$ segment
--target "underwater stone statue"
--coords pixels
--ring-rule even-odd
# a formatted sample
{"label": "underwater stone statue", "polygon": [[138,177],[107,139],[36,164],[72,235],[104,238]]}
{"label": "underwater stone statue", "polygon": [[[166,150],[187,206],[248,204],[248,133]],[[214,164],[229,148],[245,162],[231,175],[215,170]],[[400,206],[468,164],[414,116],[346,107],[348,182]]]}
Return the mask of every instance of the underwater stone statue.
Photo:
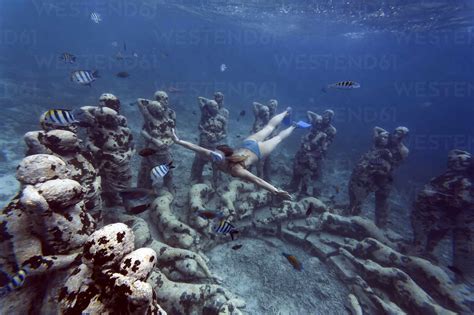
{"label": "underwater stone statue", "polygon": [[[225,108],[221,108],[216,101],[206,99],[199,96],[198,101],[201,112],[201,117],[198,129],[200,130],[199,145],[210,150],[214,150],[219,145],[225,144],[227,136],[228,112]],[[202,182],[202,176],[203,168],[208,161],[196,154],[192,165],[191,174],[191,180],[195,182]],[[213,178],[215,184],[218,179],[219,172],[213,168]]]}
{"label": "underwater stone statue", "polygon": [[130,166],[130,161],[134,153],[133,142],[133,137],[131,131],[128,127],[126,118],[119,114],[120,108],[120,101],[115,95],[105,93],[101,95],[99,101],[99,106],[87,106],[81,107],[82,112],[80,117],[81,126],[87,126],[87,139],[85,142],[85,148],[91,152],[94,158],[94,165],[99,171],[102,181],[102,196],[106,206],[111,206],[120,204],[121,200],[119,192],[131,186],[131,180],[132,176]]}
{"label": "underwater stone statue", "polygon": [[[35,298],[30,295],[41,295],[46,292],[35,292],[36,281],[29,281],[30,277],[49,274],[56,270],[68,268],[78,258],[78,251],[95,228],[95,221],[86,211],[83,198],[84,190],[80,184],[70,178],[70,172],[66,163],[58,157],[51,155],[40,154],[29,156],[23,159],[18,167],[16,176],[21,184],[21,192],[0,212],[0,226],[2,230],[0,237],[0,264],[3,271],[8,273],[12,278],[16,273],[26,275],[26,280],[23,285],[31,301],[19,301],[27,306],[31,306]],[[13,299],[8,299],[7,308],[18,302]]]}
{"label": "underwater stone statue", "polygon": [[52,130],[47,132],[41,131],[33,131],[25,134],[24,139],[27,146],[27,155],[40,154],[48,153],[60,157],[67,165],[70,172],[70,178],[80,183],[85,190],[84,199],[86,209],[94,218],[97,222],[101,221],[102,200],[101,197],[101,179],[92,163],[93,158],[89,152],[81,152],[80,141],[75,133],[64,130]]}
{"label": "underwater stone statue", "polygon": [[392,154],[392,166],[395,168],[399,167],[409,155],[409,150],[402,141],[408,136],[409,131],[407,127],[399,126],[393,132],[390,136],[388,145],[389,149]]}
{"label": "underwater stone statue", "polygon": [[[275,114],[278,105],[278,101],[272,98],[268,103],[268,105],[264,105],[257,102],[253,102],[253,110],[255,118],[252,129],[252,133],[255,133],[261,130],[269,121]],[[257,175],[265,180],[269,180],[271,171],[271,161],[269,155],[265,160],[261,161],[257,164]],[[274,137],[277,133],[275,130],[268,138]]]}
{"label": "underwater stone statue", "polygon": [[[322,117],[314,112],[308,111],[308,118],[312,126],[309,133],[308,133],[303,137],[299,148],[295,156],[293,166],[293,174],[292,179],[289,185],[289,189],[300,192],[301,194],[306,195],[318,196],[319,192],[315,185],[321,174],[322,161],[326,153],[327,149],[326,145],[330,142],[327,141],[328,136],[325,132],[321,131],[321,125],[323,121]],[[312,192],[308,193],[308,188],[312,188]]]}
{"label": "underwater stone statue", "polygon": [[354,215],[360,215],[363,202],[371,192],[375,192],[375,222],[377,226],[382,227],[386,225],[388,216],[387,201],[391,188],[391,185],[393,181],[392,174],[393,167],[392,162],[393,161],[392,154],[389,148],[389,142],[390,134],[384,129],[379,127],[375,127],[373,132],[374,146],[371,150],[362,156],[356,165],[351,175],[349,185],[349,196],[350,200],[349,209],[349,214]]}
{"label": "underwater stone statue", "polygon": [[331,124],[334,117],[334,111],[330,109],[328,109],[323,112],[321,116],[322,118],[321,124],[318,125],[321,131],[325,133],[327,137],[326,138],[324,146],[324,150],[325,150],[324,154],[325,156],[327,150],[334,140],[335,136],[337,132],[336,128]]}
{"label": "underwater stone statue", "polygon": [[146,282],[157,261],[157,254],[152,248],[141,248],[134,250],[134,235],[132,230],[122,223],[114,223],[106,226],[92,234],[84,245],[81,265],[72,271],[64,286],[59,293],[58,299],[62,314],[102,314],[106,313],[115,314],[154,314],[166,315],[165,311],[158,305],[152,285]]}
{"label": "underwater stone statue", "polygon": [[[152,181],[150,176],[150,172],[154,167],[172,162],[172,156],[170,150],[173,141],[171,137],[172,133],[172,129],[176,127],[176,114],[168,105],[168,95],[162,91],[155,92],[155,101],[144,99],[138,99],[137,102],[139,109],[143,116],[144,122],[141,134],[145,140],[145,148],[150,148],[155,152],[151,155],[142,157],[140,168],[138,176],[137,187],[144,188],[152,188]],[[174,192],[173,179],[173,173],[171,169],[163,179],[164,185],[170,192]]]}
{"label": "underwater stone statue", "polygon": [[470,153],[462,150],[451,150],[448,155],[447,171],[432,179],[419,193],[414,204],[414,208],[411,215],[411,219],[414,233],[414,253],[430,257],[435,258],[433,252],[438,243],[451,231],[453,236],[453,264],[456,269],[461,271],[464,277],[472,283],[474,279],[474,191],[473,183],[474,161]]}
{"label": "underwater stone statue", "polygon": [[[214,93],[214,101],[219,105],[219,109],[225,109],[224,106],[224,95],[223,93],[218,91]],[[225,111],[227,111],[226,109]],[[227,113],[228,115],[228,112]]]}

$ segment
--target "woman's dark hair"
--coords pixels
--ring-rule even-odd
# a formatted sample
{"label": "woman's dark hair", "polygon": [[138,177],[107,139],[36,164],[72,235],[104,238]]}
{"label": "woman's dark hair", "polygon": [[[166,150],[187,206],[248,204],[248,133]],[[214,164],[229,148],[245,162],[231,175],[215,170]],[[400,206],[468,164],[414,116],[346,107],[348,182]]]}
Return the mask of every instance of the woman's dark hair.
{"label": "woman's dark hair", "polygon": [[225,157],[229,157],[233,155],[234,153],[234,151],[230,146],[226,145],[219,145],[215,148],[218,150],[224,153]]}
{"label": "woman's dark hair", "polygon": [[246,155],[234,155],[234,151],[233,148],[232,148],[227,145],[220,145],[216,147],[216,149],[224,153],[226,160],[232,162],[232,163],[236,163],[238,164],[243,162],[249,157]]}

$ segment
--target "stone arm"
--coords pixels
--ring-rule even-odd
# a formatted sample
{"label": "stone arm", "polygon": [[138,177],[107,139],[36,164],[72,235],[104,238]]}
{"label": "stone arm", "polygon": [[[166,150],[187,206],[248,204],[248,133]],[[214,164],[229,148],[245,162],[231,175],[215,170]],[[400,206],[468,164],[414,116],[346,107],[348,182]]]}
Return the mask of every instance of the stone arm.
{"label": "stone arm", "polygon": [[326,147],[325,149],[331,145],[334,140],[337,133],[337,129],[332,126],[331,126],[329,130],[327,132],[326,130],[326,135],[327,135],[325,143]]}
{"label": "stone arm", "polygon": [[165,145],[161,140],[157,138],[153,138],[147,131],[143,129],[141,132],[141,134],[145,139],[146,140],[153,143],[155,146],[159,148],[165,146]]}
{"label": "stone arm", "polygon": [[73,111],[73,115],[75,119],[79,121],[81,126],[86,127],[90,126],[94,126],[96,123],[95,112],[98,108],[94,106],[84,106],[79,109]]}
{"label": "stone arm", "polygon": [[409,149],[402,143],[401,143],[399,148],[400,154],[402,158],[402,162],[404,160],[408,157],[409,153]]}
{"label": "stone arm", "polygon": [[203,109],[210,100],[206,98],[202,97],[198,97],[198,103],[202,112]]}
{"label": "stone arm", "polygon": [[95,158],[100,158],[96,155],[100,152],[101,152],[101,149],[95,145],[92,141],[87,141],[86,146],[87,150],[92,153]]}
{"label": "stone arm", "polygon": [[227,109],[223,108],[219,110],[220,115],[222,116],[227,120],[229,117],[229,111]]}
{"label": "stone arm", "polygon": [[225,114],[223,115],[218,115],[217,120],[221,122],[222,124],[222,128],[220,134],[222,138],[225,138],[227,136],[228,128],[228,116],[224,116]]}
{"label": "stone arm", "polygon": [[207,130],[206,125],[200,124],[198,128],[198,129],[200,132],[200,136],[205,138],[207,139],[211,139],[215,136],[212,133]]}
{"label": "stone arm", "polygon": [[226,119],[224,120],[222,120],[223,127],[222,129],[221,136],[222,138],[226,138],[227,137],[228,127],[228,120]]}
{"label": "stone arm", "polygon": [[375,126],[373,130],[373,137],[376,138],[382,133],[388,133],[388,131],[380,127],[376,126]]}
{"label": "stone arm", "polygon": [[175,123],[176,121],[176,112],[173,110],[169,108],[168,107],[169,112],[169,116],[171,120],[172,119]]}
{"label": "stone arm", "polygon": [[137,102],[138,107],[141,113],[144,117],[146,119],[151,116],[151,114],[148,109],[147,107],[141,99],[138,99]]}
{"label": "stone arm", "polygon": [[263,104],[257,102],[253,102],[253,111],[255,116],[258,116],[260,112],[264,106]]}
{"label": "stone arm", "polygon": [[41,154],[51,154],[51,152],[40,140],[41,137],[44,136],[45,132],[43,131],[30,131],[32,132],[27,132],[24,136],[24,140],[27,147],[26,155]]}

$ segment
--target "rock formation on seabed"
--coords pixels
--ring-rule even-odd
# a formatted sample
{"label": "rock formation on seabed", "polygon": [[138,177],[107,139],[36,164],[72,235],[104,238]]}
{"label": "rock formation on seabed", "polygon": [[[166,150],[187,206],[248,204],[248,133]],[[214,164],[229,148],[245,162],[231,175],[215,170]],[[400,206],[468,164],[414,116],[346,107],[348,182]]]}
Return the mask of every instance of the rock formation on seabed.
{"label": "rock formation on seabed", "polygon": [[[235,180],[228,185],[228,190],[219,197],[224,210],[231,217],[238,219],[245,217],[253,218],[250,223],[244,221],[239,225],[242,235],[251,237],[257,234],[271,234],[300,246],[331,266],[351,291],[346,302],[348,310],[353,314],[472,314],[474,310],[474,295],[467,285],[457,280],[454,274],[448,269],[439,266],[425,259],[405,254],[407,246],[401,236],[390,230],[379,229],[372,221],[358,216],[348,217],[336,214],[318,199],[311,197],[305,198],[296,202],[286,201],[281,205],[260,211],[256,210],[270,205],[270,197],[263,192],[256,192],[247,184]],[[206,205],[215,193],[210,187],[204,184],[197,184],[190,189],[190,211],[206,210]],[[209,227],[200,219],[194,219],[193,226],[205,233],[209,231]]]}
{"label": "rock formation on seabed", "polygon": [[[77,182],[70,178],[70,172],[65,162],[56,156],[44,154],[30,155],[23,159],[18,167],[16,176],[21,185],[21,190],[0,213],[0,225],[1,229],[0,240],[0,268],[8,277],[4,277],[2,285],[2,292],[7,295],[1,298],[0,309],[0,314],[16,314],[39,313],[43,306],[47,308],[43,312],[50,312],[55,310],[49,308],[47,299],[56,293],[56,285],[64,275],[61,271],[66,269],[75,263],[80,254],[80,250],[87,238],[95,230],[95,223],[92,217],[86,212],[84,200],[85,189]],[[14,292],[8,292],[8,283],[11,277],[26,277],[23,283],[17,283],[18,290]],[[44,301],[43,305],[37,301]]]}
{"label": "rock formation on seabed", "polygon": [[401,236],[392,231],[379,229],[371,221],[358,216],[348,217],[339,215],[317,198],[309,197],[296,201],[280,201],[249,184],[235,179],[215,189],[206,184],[197,184],[189,188],[189,204],[178,206],[170,192],[163,189],[146,211],[139,215],[129,215],[120,205],[111,210],[108,220],[113,222],[94,232],[96,224],[84,206],[84,187],[70,178],[71,170],[60,157],[44,154],[27,156],[18,167],[17,177],[21,184],[21,191],[0,214],[1,240],[0,268],[12,277],[26,275],[25,282],[15,286],[7,286],[3,278],[0,314],[26,313],[99,314],[244,314],[246,302],[231,291],[211,270],[204,252],[228,240],[229,235],[215,234],[214,227],[217,221],[196,215],[200,211],[216,209],[239,230],[239,237],[273,236],[297,245],[318,258],[332,268],[351,291],[347,298],[347,309],[354,314],[469,314],[473,312],[474,298],[468,286],[457,280],[451,271],[422,258],[406,255],[406,245]]}

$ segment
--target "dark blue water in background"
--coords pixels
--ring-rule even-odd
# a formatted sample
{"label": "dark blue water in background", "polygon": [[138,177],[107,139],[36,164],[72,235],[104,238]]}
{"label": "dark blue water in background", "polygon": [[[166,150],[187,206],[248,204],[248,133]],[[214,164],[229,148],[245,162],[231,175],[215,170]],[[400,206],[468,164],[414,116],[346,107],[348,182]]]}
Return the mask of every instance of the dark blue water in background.
{"label": "dark blue water in background", "polygon": [[[290,5],[288,14],[271,6],[254,7],[253,14],[228,13],[216,14],[216,8],[222,1],[171,2],[93,1],[80,2],[2,1],[0,5],[0,103],[4,114],[18,117],[18,139],[25,131],[38,129],[38,114],[50,108],[70,108],[96,104],[99,95],[104,92],[115,93],[122,101],[125,115],[132,121],[140,121],[137,108],[126,105],[139,97],[151,98],[156,89],[180,88],[181,93],[170,93],[172,107],[183,117],[196,109],[196,95],[211,97],[214,90],[221,90],[226,96],[226,103],[231,113],[231,129],[235,132],[248,133],[252,120],[251,107],[252,101],[267,102],[271,97],[279,100],[281,110],[291,105],[300,119],[308,109],[319,112],[327,108],[335,109],[338,134],[329,158],[341,160],[344,167],[352,167],[359,157],[371,144],[371,130],[376,125],[391,130],[400,125],[410,128],[409,146],[411,153],[408,160],[397,172],[397,182],[403,186],[410,181],[422,183],[443,170],[449,149],[460,148],[472,152],[474,144],[474,83],[472,73],[474,66],[474,36],[472,26],[463,20],[458,23],[441,21],[420,9],[416,18],[421,22],[409,23],[410,14],[404,20],[392,18],[371,20],[368,11],[350,14],[367,23],[353,23],[343,20],[349,10],[322,15],[314,12],[294,11]],[[69,72],[78,69],[98,69],[101,76],[90,88],[77,85],[69,81]],[[324,85],[343,80],[354,80],[362,84],[359,90],[320,92]],[[79,57],[75,65],[66,65],[58,59],[60,53],[68,51]],[[117,61],[114,57],[124,42],[127,47],[125,61]],[[100,12],[104,21],[94,24],[88,16],[94,11]],[[244,109],[248,112],[243,125],[235,121],[239,112]],[[467,1],[461,12],[472,17],[472,6]],[[285,145],[296,150],[299,139],[298,135]],[[126,79],[116,78],[115,73],[126,70],[131,76]],[[6,120],[0,121],[0,131],[13,128]],[[445,1],[446,5],[459,5],[460,1]],[[227,64],[226,72],[220,72],[220,64]],[[263,15],[269,9],[273,14]],[[119,47],[111,46],[115,40]]]}

